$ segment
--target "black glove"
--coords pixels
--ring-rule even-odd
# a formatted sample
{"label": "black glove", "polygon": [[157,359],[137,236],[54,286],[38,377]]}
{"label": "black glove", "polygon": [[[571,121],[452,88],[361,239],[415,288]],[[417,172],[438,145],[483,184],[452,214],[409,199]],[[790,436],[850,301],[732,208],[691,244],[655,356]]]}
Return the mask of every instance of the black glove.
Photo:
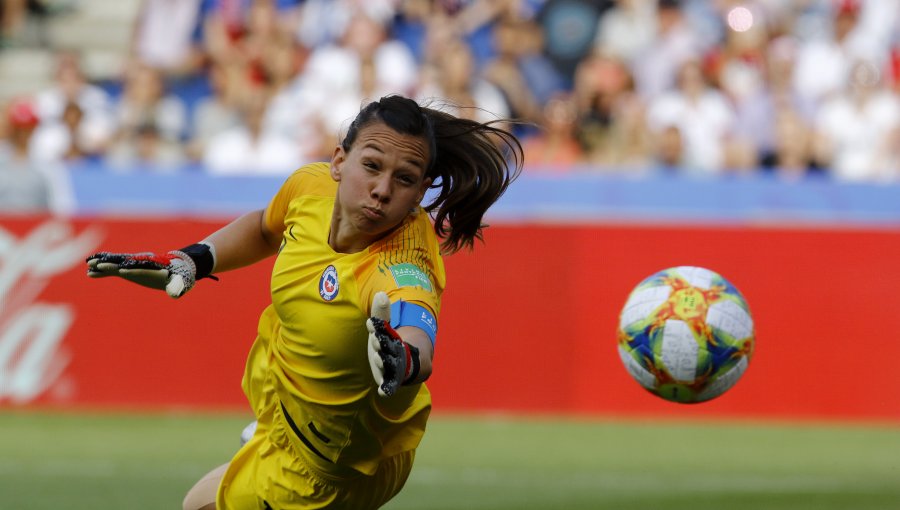
{"label": "black glove", "polygon": [[378,292],[373,301],[371,316],[367,321],[367,327],[369,332],[368,355],[370,366],[374,379],[378,386],[378,393],[383,397],[389,397],[396,393],[401,385],[415,380],[418,375],[420,365],[418,348],[402,340],[397,332],[390,326],[390,302],[388,296],[383,292]]}
{"label": "black glove", "polygon": [[87,275],[93,278],[116,276],[150,288],[166,291],[168,295],[174,298],[180,297],[193,287],[196,280],[207,277],[218,279],[211,275],[215,262],[211,244],[196,244],[160,255],[148,252],[130,254],[122,253],[99,252],[89,256],[86,260],[88,267]]}

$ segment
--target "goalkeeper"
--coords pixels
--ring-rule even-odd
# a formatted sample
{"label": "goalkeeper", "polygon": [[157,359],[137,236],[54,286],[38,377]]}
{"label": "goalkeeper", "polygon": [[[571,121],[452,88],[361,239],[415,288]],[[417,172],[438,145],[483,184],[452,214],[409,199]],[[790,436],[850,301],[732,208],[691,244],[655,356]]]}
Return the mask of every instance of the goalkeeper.
{"label": "goalkeeper", "polygon": [[[408,476],[430,412],[431,397],[423,382],[430,377],[441,294],[446,283],[441,255],[472,247],[482,232],[484,214],[521,170],[521,145],[511,133],[493,124],[461,119],[400,96],[388,96],[364,106],[333,153],[331,162],[305,165],[290,176],[265,209],[242,216],[199,243],[163,254],[96,253],[87,259],[89,277],[116,276],[181,297],[199,280],[276,255],[271,281],[272,303],[261,313],[256,340],[249,353],[242,385],[259,422],[255,432],[229,462],[210,472],[190,490],[184,501],[184,509],[286,510],[319,508],[366,509],[380,507],[400,491]],[[422,207],[427,189],[436,188],[435,198]]]}

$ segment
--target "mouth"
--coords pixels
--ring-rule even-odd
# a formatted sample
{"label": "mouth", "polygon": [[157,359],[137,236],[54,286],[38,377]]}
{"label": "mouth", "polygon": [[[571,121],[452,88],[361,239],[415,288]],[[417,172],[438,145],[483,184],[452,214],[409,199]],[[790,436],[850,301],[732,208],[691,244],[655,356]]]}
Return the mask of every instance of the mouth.
{"label": "mouth", "polygon": [[385,216],[385,212],[381,209],[365,206],[362,209],[365,216],[373,220],[382,220]]}

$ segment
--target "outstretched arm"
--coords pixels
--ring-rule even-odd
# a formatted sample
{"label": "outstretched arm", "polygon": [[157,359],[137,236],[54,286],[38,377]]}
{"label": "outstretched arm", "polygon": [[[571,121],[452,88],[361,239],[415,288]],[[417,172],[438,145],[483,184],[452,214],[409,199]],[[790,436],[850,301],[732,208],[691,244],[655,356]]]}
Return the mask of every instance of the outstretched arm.
{"label": "outstretched arm", "polygon": [[282,232],[271,232],[264,220],[264,210],[257,210],[243,215],[207,237],[204,242],[214,246],[215,256],[215,266],[213,271],[217,273],[231,270],[246,266],[262,260],[276,253],[280,245]]}
{"label": "outstretched arm", "polygon": [[100,252],[87,257],[88,276],[95,278],[116,276],[150,288],[164,290],[173,298],[181,297],[194,286],[196,280],[208,277],[213,273],[239,268],[259,261],[277,252],[281,234],[273,232],[266,226],[264,211],[260,210],[245,214],[214,233],[200,243],[159,255],[150,252],[136,253],[122,253]]}

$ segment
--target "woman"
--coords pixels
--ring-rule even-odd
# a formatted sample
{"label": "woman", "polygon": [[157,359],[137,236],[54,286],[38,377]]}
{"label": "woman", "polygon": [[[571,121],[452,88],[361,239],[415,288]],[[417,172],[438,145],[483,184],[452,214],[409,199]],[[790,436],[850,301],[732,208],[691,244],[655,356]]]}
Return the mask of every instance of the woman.
{"label": "woman", "polygon": [[[441,293],[446,283],[441,255],[472,247],[481,236],[483,215],[521,171],[522,151],[516,137],[500,128],[455,117],[399,96],[389,96],[363,107],[328,163],[306,165],[290,176],[266,209],[246,214],[197,244],[163,255],[98,253],[88,258],[89,277],[118,276],[180,297],[199,279],[250,264],[277,253],[272,278],[272,304],[263,312],[244,375],[243,387],[258,419],[257,431],[230,462],[206,475],[185,497],[185,509],[237,509],[378,508],[399,492],[408,476],[431,407],[430,393],[422,383],[430,376]],[[425,208],[421,203],[430,187],[439,191]]]}

